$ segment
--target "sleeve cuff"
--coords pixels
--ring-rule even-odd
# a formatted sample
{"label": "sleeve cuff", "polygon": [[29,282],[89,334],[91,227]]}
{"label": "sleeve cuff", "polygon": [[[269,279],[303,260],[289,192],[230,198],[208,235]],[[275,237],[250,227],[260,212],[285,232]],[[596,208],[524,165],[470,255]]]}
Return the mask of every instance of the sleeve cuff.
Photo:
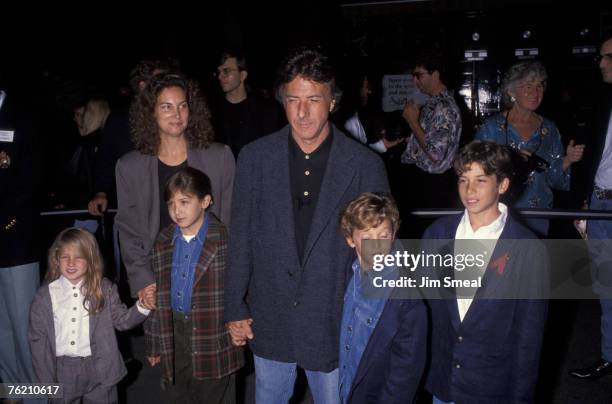
{"label": "sleeve cuff", "polygon": [[137,309],[140,313],[146,316],[147,316],[150,314],[151,310],[147,309],[143,306],[141,304],[139,300],[136,303]]}

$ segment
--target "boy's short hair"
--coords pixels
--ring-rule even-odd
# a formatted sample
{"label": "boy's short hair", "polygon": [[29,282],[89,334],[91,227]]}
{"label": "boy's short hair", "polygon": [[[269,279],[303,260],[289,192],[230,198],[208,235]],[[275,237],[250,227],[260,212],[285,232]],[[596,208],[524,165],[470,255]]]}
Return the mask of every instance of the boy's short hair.
{"label": "boy's short hair", "polygon": [[346,238],[350,238],[355,230],[362,230],[377,227],[386,220],[390,220],[394,232],[396,232],[400,224],[400,215],[396,204],[392,196],[387,193],[376,193],[366,192],[351,201],[341,214],[340,221],[342,233]]}
{"label": "boy's short hair", "polygon": [[236,49],[227,49],[220,56],[218,61],[217,66],[223,65],[227,60],[231,58],[235,58],[236,60],[239,71],[248,71],[246,58],[243,53]]}
{"label": "boy's short hair", "polygon": [[463,147],[455,157],[453,164],[457,176],[461,176],[468,168],[473,163],[479,163],[486,175],[490,175],[495,174],[498,181],[502,181],[505,177],[511,180],[514,174],[514,169],[511,152],[508,146],[502,145],[489,141],[475,140]]}
{"label": "boy's short hair", "polygon": [[198,199],[203,199],[206,195],[210,195],[212,199],[212,189],[209,177],[201,171],[192,167],[184,167],[168,178],[164,190],[164,199],[167,203],[177,191],[186,194],[192,194],[196,195]]}

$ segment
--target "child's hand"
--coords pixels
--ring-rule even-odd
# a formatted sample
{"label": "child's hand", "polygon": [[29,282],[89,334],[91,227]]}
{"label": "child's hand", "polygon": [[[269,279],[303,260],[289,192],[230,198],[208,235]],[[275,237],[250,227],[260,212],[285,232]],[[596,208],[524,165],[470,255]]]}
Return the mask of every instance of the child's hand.
{"label": "child's hand", "polygon": [[156,284],[151,284],[143,289],[139,295],[141,303],[147,309],[151,310],[156,308]]}
{"label": "child's hand", "polygon": [[160,363],[161,356],[149,356],[147,357],[146,357],[151,367],[155,367],[156,365]]}
{"label": "child's hand", "polygon": [[233,344],[237,346],[242,346],[246,345],[247,341],[253,339],[254,335],[251,326],[253,322],[252,318],[248,318],[250,319],[228,322],[227,327],[229,331]]}

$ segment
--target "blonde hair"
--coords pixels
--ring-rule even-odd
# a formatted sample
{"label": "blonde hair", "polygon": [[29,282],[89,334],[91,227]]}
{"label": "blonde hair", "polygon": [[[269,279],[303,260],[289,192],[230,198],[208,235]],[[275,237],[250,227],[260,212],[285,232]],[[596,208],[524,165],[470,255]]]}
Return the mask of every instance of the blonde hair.
{"label": "blonde hair", "polygon": [[101,285],[103,274],[103,260],[97,242],[92,234],[82,229],[71,227],[62,231],[56,238],[48,252],[48,266],[47,273],[45,277],[46,281],[51,282],[59,278],[61,274],[59,263],[59,258],[63,249],[69,245],[74,246],[86,261],[87,267],[83,284],[81,287],[81,291],[85,296],[83,304],[90,314],[94,314],[99,312],[103,309],[105,302],[104,296]]}
{"label": "blonde hair", "polygon": [[351,201],[341,214],[340,223],[343,235],[347,238],[351,238],[355,230],[363,230],[373,228],[378,226],[386,220],[390,220],[394,234],[400,226],[400,217],[398,208],[392,196],[387,193],[378,193],[364,192],[355,199]]}
{"label": "blonde hair", "polygon": [[108,101],[102,98],[93,98],[88,101],[81,116],[77,120],[77,124],[79,132],[83,137],[90,134],[101,128],[103,128],[110,113],[110,107]]}

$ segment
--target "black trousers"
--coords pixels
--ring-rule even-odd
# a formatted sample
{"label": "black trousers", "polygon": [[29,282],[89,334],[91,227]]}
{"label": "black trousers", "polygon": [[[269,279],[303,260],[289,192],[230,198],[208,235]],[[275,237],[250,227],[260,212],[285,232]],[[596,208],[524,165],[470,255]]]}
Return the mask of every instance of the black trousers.
{"label": "black trousers", "polygon": [[177,312],[173,312],[174,326],[175,373],[174,384],[167,387],[171,398],[172,403],[183,404],[209,403],[212,404],[236,404],[236,399],[235,378],[234,374],[223,377],[219,379],[194,379],[193,374],[192,349],[191,338],[192,325],[191,316]]}

